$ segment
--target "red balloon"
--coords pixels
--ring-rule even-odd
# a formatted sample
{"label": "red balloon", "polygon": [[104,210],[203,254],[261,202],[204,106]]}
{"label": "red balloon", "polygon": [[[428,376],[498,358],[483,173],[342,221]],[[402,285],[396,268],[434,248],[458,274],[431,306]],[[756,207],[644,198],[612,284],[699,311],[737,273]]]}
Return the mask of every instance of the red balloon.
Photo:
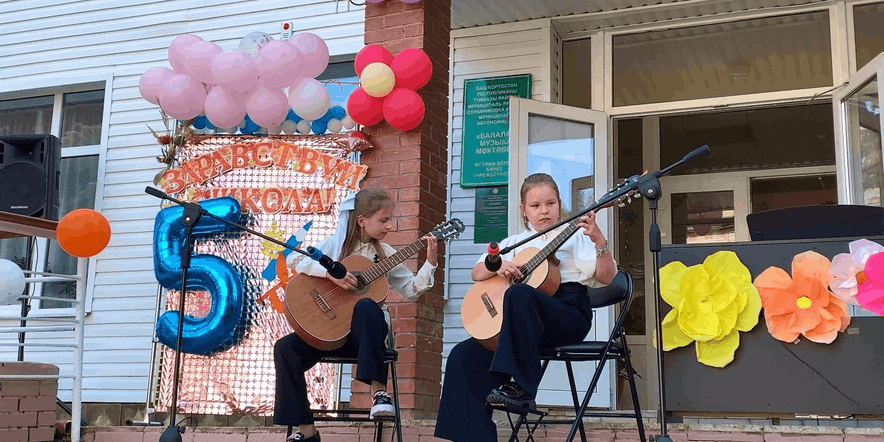
{"label": "red balloon", "polygon": [[416,128],[423,120],[425,113],[425,106],[420,96],[415,91],[405,88],[396,87],[391,93],[384,97],[383,104],[383,116],[392,127],[402,131],[407,131]]}
{"label": "red balloon", "polygon": [[109,222],[101,213],[91,209],[76,209],[64,216],[59,222],[56,229],[56,239],[61,248],[71,255],[78,257],[91,257],[97,255],[108,245],[111,235]]}
{"label": "red balloon", "polygon": [[384,118],[384,110],[383,100],[369,95],[360,86],[352,92],[347,101],[347,111],[350,117],[357,123],[364,126],[371,126],[380,123]]}
{"label": "red balloon", "polygon": [[354,66],[357,76],[361,76],[363,69],[371,63],[379,62],[389,66],[394,58],[391,52],[386,47],[375,44],[369,44],[360,50],[355,57]]}
{"label": "red balloon", "polygon": [[430,81],[432,74],[432,64],[426,53],[420,49],[410,48],[402,51],[394,57],[390,65],[396,80],[395,86],[416,90],[424,86]]}

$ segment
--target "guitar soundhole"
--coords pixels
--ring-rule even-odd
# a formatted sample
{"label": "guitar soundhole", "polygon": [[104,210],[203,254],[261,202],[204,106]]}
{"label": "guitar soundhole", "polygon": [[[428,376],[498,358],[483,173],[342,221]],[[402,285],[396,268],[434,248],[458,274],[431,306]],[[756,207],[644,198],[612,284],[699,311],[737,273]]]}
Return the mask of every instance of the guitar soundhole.
{"label": "guitar soundhole", "polygon": [[357,295],[361,295],[366,293],[371,286],[371,282],[366,282],[360,271],[349,271],[356,277],[357,283],[357,289],[353,294]]}

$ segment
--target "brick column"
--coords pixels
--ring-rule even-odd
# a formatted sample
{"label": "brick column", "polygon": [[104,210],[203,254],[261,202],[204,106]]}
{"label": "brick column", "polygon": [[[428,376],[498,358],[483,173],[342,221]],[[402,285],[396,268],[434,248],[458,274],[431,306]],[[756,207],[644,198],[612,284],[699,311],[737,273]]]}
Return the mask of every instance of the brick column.
{"label": "brick column", "polygon": [[[410,5],[399,0],[387,0],[380,3],[366,5],[365,44],[382,44],[395,54],[407,48],[421,48],[427,53],[433,64],[433,76],[428,85],[418,91],[426,105],[426,114],[421,126],[407,132],[401,132],[384,123],[363,129],[376,148],[363,154],[362,161],[370,167],[362,186],[376,186],[388,189],[396,201],[397,232],[388,236],[386,241],[395,246],[412,243],[445,219],[448,166],[447,159],[450,17],[450,0],[426,0]],[[392,289],[387,299],[392,318],[399,359],[397,366],[403,419],[434,419],[437,413],[442,367],[443,277],[444,247],[441,243],[435,285],[416,302],[405,300]],[[353,406],[370,406],[370,399],[364,394],[357,394],[352,399]],[[405,264],[415,272],[426,256],[423,252]],[[364,384],[353,382],[353,393],[364,393],[367,389]]]}
{"label": "brick column", "polygon": [[39,379],[27,378],[28,375],[58,375],[60,369],[54,365],[30,362],[1,362],[0,367],[0,374],[22,376],[21,378],[8,378],[0,380],[0,440],[5,441],[15,440],[26,441],[53,441],[55,436],[55,413],[58,379]]}

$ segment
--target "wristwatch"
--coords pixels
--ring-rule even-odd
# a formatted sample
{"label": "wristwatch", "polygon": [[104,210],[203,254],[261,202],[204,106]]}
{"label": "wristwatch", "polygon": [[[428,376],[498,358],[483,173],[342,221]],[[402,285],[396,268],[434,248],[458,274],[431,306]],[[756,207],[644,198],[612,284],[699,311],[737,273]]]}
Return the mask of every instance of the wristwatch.
{"label": "wristwatch", "polygon": [[610,251],[609,246],[609,245],[606,241],[606,245],[602,248],[600,248],[596,247],[596,258],[599,258],[606,253]]}

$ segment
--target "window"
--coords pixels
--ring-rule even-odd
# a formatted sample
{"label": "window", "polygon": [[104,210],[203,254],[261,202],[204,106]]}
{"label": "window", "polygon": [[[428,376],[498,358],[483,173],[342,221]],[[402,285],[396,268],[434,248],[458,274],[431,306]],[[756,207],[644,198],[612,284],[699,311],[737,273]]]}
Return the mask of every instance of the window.
{"label": "window", "polygon": [[613,37],[613,106],[624,106],[812,88],[832,85],[833,79],[829,19],[827,11],[807,13],[616,36]]}
{"label": "window", "polygon": [[856,66],[857,70],[864,66],[878,54],[884,50],[884,27],[880,26],[884,18],[884,2],[862,5],[858,5],[854,7],[854,19]]}
{"label": "window", "polygon": [[[102,150],[104,110],[106,96],[104,83],[100,82],[56,90],[44,91],[29,96],[25,93],[18,93],[13,97],[6,98],[0,94],[0,135],[25,134],[53,134],[61,140],[61,153],[59,193],[59,219],[70,211],[80,208],[94,208],[96,199],[99,159]],[[74,274],[77,270],[77,258],[69,255],[58,246],[57,242],[44,239],[16,238],[0,240],[0,258],[10,259],[24,268],[63,274]],[[75,298],[74,285],[71,281],[39,284],[31,284],[28,288],[31,294],[42,294],[48,297]],[[42,299],[35,307],[43,309],[70,308],[70,303]]]}

